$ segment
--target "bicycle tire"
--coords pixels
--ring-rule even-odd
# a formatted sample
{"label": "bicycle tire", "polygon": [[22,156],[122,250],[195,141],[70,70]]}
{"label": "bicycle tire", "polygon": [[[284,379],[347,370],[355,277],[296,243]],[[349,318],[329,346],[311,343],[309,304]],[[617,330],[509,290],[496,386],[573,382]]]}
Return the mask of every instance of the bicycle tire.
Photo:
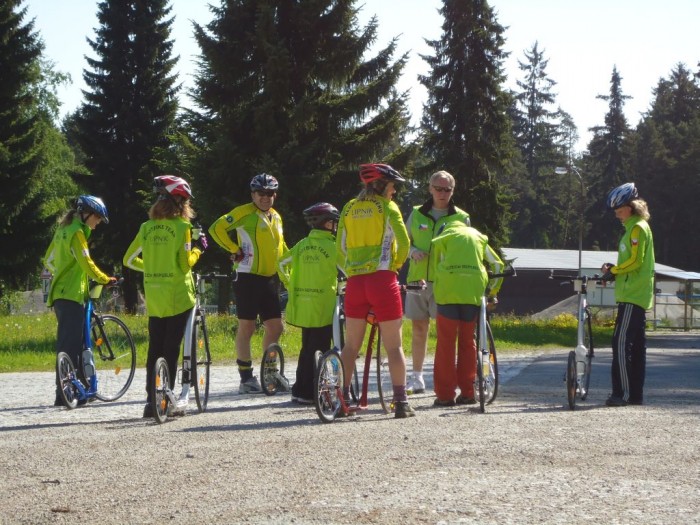
{"label": "bicycle tire", "polygon": [[200,312],[195,319],[192,337],[191,360],[192,367],[191,374],[191,382],[193,383],[195,398],[199,413],[206,411],[208,402],[210,383],[210,375],[211,357],[205,316]]}
{"label": "bicycle tire", "polygon": [[64,406],[70,410],[77,408],[79,394],[77,387],[72,383],[76,376],[76,371],[71,359],[64,351],[57,354],[56,366],[56,370],[59,383],[59,394],[63,401]]}
{"label": "bicycle tire", "polygon": [[277,344],[270,344],[263,353],[260,372],[260,379],[261,387],[265,395],[270,396],[275,395],[279,389],[278,378],[279,375],[284,376],[284,354],[281,347]]}
{"label": "bicycle tire", "polygon": [[[354,403],[359,403],[361,394],[359,378],[356,365],[353,366],[350,384],[350,395]],[[340,307],[341,309],[338,318],[338,335],[339,341],[336,342],[336,347],[340,352],[344,348],[345,342],[345,315],[343,310],[344,304],[343,300]]]}
{"label": "bicycle tire", "polygon": [[374,351],[376,358],[377,389],[379,400],[383,410],[387,414],[391,413],[394,409],[393,390],[393,384],[392,384],[388,357],[381,352],[381,335],[377,326],[377,332]]}
{"label": "bicycle tire", "polygon": [[592,322],[590,312],[587,308],[585,316],[586,320],[584,330],[584,344],[588,350],[585,363],[585,371],[581,381],[583,387],[580,393],[580,398],[583,402],[588,397],[592,367],[592,360],[594,356],[594,347],[592,331]]}
{"label": "bicycle tire", "polygon": [[151,390],[151,401],[153,409],[153,416],[157,423],[161,424],[168,420],[168,410],[170,401],[167,393],[170,388],[170,375],[168,366],[166,360],[160,356],[157,360],[154,366],[152,382],[149,386]]}
{"label": "bicycle tire", "polygon": [[477,325],[477,336],[476,340],[477,344],[476,367],[477,368],[476,381],[477,385],[476,392],[479,402],[479,409],[481,413],[485,413],[486,398],[485,393],[485,379],[483,371],[483,354],[482,354],[480,341],[483,336],[478,328],[478,322]]}
{"label": "bicycle tire", "polygon": [[569,351],[568,358],[566,376],[566,382],[568,405],[571,410],[574,410],[576,405],[577,385],[576,355],[575,351]]}
{"label": "bicycle tire", "polygon": [[489,360],[488,364],[489,372],[486,378],[486,404],[491,404],[496,398],[498,393],[499,381],[498,363],[495,342],[490,324],[487,320],[486,328],[487,327],[488,342],[489,348]]}
{"label": "bicycle tire", "polygon": [[320,419],[324,423],[330,423],[334,421],[342,407],[342,401],[344,378],[344,370],[342,361],[339,352],[332,350],[325,353],[319,361],[318,368],[314,378],[314,403],[316,411]]}
{"label": "bicycle tire", "polygon": [[96,397],[103,401],[115,401],[124,395],[132,383],[135,374],[136,362],[136,349],[132,334],[124,322],[116,316],[110,315],[94,315],[92,322],[92,343],[93,357],[97,378],[97,388]]}

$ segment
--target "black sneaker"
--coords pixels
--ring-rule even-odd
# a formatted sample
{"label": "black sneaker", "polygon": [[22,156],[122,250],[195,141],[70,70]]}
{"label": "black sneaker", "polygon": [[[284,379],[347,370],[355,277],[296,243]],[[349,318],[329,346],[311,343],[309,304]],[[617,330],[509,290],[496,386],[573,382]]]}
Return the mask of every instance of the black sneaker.
{"label": "black sneaker", "polygon": [[395,418],[404,418],[415,417],[416,414],[413,408],[409,405],[408,401],[396,401],[395,404]]}
{"label": "black sneaker", "polygon": [[436,398],[433,403],[433,406],[438,407],[451,407],[455,406],[455,399],[443,400]]}
{"label": "black sneaker", "polygon": [[142,418],[152,418],[154,417],[153,408],[152,404],[149,401],[144,407]]}
{"label": "black sneaker", "polygon": [[460,396],[459,394],[454,402],[458,405],[472,405],[477,403],[476,399],[473,397],[467,397],[460,394]]}
{"label": "black sneaker", "polygon": [[629,404],[620,397],[611,395],[606,401],[606,406],[613,407],[620,407],[625,406]]}
{"label": "black sneaker", "polygon": [[627,404],[632,405],[642,405],[644,404],[643,399],[630,398],[627,403]]}

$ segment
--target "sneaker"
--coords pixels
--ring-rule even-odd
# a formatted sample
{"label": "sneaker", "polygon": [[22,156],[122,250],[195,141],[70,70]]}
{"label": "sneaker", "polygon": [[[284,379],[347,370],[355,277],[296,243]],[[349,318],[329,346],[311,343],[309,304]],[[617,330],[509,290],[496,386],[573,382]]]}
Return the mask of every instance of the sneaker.
{"label": "sneaker", "polygon": [[298,396],[292,396],[291,399],[292,402],[304,405],[310,405],[314,403],[313,399],[300,397]]}
{"label": "sneaker", "polygon": [[450,407],[455,406],[455,401],[452,399],[447,400],[443,400],[436,398],[433,403],[433,406],[438,407]]}
{"label": "sneaker", "polygon": [[257,394],[262,393],[262,389],[257,377],[253,376],[248,379],[240,383],[239,388],[239,394]]}
{"label": "sneaker", "polygon": [[154,416],[152,403],[148,402],[144,407],[142,418],[153,418]]}
{"label": "sneaker", "polygon": [[407,401],[396,401],[395,404],[395,418],[404,418],[415,417],[416,414],[414,410]]}
{"label": "sneaker", "polygon": [[628,400],[628,404],[631,405],[642,405],[644,404],[643,399],[635,399],[631,398]]}
{"label": "sneaker", "polygon": [[291,391],[291,387],[288,379],[280,374],[278,374],[277,381],[277,388],[278,392],[289,392]]}
{"label": "sneaker", "polygon": [[179,403],[175,405],[169,403],[167,410],[167,417],[180,417],[185,415],[186,411],[186,405],[182,406],[181,407]]}
{"label": "sneaker", "polygon": [[456,405],[469,405],[476,404],[477,400],[473,397],[469,397],[461,395],[458,395],[455,401]]}
{"label": "sneaker", "polygon": [[611,395],[606,401],[606,406],[613,407],[620,407],[625,406],[628,404],[627,403],[623,398],[616,396]]}
{"label": "sneaker", "polygon": [[411,380],[411,381],[407,387],[406,391],[408,395],[416,394],[420,394],[425,392],[425,382],[422,376],[418,376],[414,375]]}

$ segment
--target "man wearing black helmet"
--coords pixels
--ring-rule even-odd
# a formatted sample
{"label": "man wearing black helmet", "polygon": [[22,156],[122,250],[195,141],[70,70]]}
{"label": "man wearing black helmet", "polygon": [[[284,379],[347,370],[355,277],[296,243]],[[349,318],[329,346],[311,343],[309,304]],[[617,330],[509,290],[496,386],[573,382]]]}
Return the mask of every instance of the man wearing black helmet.
{"label": "man wearing black helmet", "polygon": [[602,266],[603,280],[610,281],[615,279],[615,296],[618,308],[612,346],[613,356],[611,373],[612,379],[612,393],[605,403],[609,406],[617,407],[629,404],[639,405],[643,403],[643,393],[646,359],[645,312],[652,307],[654,294],[654,271],[655,259],[652,233],[648,223],[650,217],[646,202],[638,197],[638,193],[634,183],[626,183],[612,190],[607,197],[607,206],[623,224],[625,232],[620,241],[617,264],[607,263]]}
{"label": "man wearing black helmet", "polygon": [[[250,185],[252,202],[235,208],[215,221],[208,230],[212,239],[231,254],[238,277],[234,285],[239,323],[236,338],[237,362],[241,379],[239,393],[261,393],[262,389],[258,380],[253,374],[250,342],[256,327],[256,320],[259,315],[264,326],[263,349],[277,343],[283,329],[279,299],[280,283],[277,275],[278,261],[283,252],[287,250],[283,235],[282,219],[273,206],[278,187],[278,180],[269,174],[263,173],[252,178]],[[236,240],[231,240],[230,233],[236,233]]]}

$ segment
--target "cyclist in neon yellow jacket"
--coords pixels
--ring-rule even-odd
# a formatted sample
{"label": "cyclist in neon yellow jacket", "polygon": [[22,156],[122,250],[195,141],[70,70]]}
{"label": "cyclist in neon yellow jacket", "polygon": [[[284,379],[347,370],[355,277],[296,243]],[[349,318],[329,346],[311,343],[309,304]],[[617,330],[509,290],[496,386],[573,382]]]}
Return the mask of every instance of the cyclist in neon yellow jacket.
{"label": "cyclist in neon yellow jacket", "polygon": [[[288,249],[284,241],[282,219],[273,206],[279,185],[276,178],[263,172],[252,178],[250,185],[252,202],[235,208],[215,221],[208,229],[213,240],[232,255],[238,275],[234,285],[237,314],[239,321],[235,343],[240,380],[239,393],[263,393],[260,384],[253,372],[250,342],[256,328],[256,320],[259,315],[264,327],[263,348],[276,345],[283,330],[279,298],[280,282],[277,274],[279,257]],[[229,235],[235,232],[237,239],[233,241]]]}
{"label": "cyclist in neon yellow jacket", "polygon": [[607,204],[624,226],[625,232],[620,242],[617,264],[608,263],[602,267],[604,280],[615,280],[615,294],[618,310],[613,337],[613,356],[611,372],[612,393],[605,403],[609,406],[617,407],[629,404],[642,404],[646,361],[646,311],[653,306],[655,260],[653,238],[648,222],[650,216],[646,202],[638,197],[638,191],[633,183],[626,183],[612,190],[608,195]]}
{"label": "cyclist in neon yellow jacket", "polygon": [[[84,314],[83,307],[88,297],[89,279],[105,284],[116,279],[109,276],[100,270],[91,258],[87,242],[94,228],[101,222],[109,223],[107,208],[100,198],[89,195],[82,195],[77,199],[75,208],[71,210],[62,218],[44,257],[44,264],[53,277],[47,300],[47,306],[53,307],[57,320],[57,339],[56,352],[66,352],[77,366],[82,348]],[[56,394],[54,406],[62,406],[63,402],[58,390],[59,381],[56,375]]]}
{"label": "cyclist in neon yellow jacket", "polygon": [[[474,337],[477,318],[482,299],[489,283],[486,265],[496,274],[503,270],[503,262],[488,244],[488,238],[477,230],[459,221],[454,221],[447,224],[442,232],[432,241],[431,260],[435,270],[434,279],[434,292],[437,305],[437,345],[434,367],[435,406],[452,406],[456,404],[475,404],[474,382],[476,374],[476,345]],[[498,277],[491,282],[490,297],[496,297],[503,279]],[[455,345],[457,349],[457,360],[455,366]],[[455,398],[457,386],[461,393]]]}
{"label": "cyclist in neon yellow jacket", "polygon": [[[404,181],[398,172],[386,164],[365,164],[360,166],[360,178],[365,187],[357,197],[348,202],[341,213],[336,242],[340,263],[348,277],[345,298],[346,328],[346,341],[341,353],[341,358],[346,370],[352,370],[366,331],[366,317],[371,309],[380,325],[382,341],[386,349],[393,386],[396,418],[413,417],[415,413],[408,403],[406,393],[406,367],[401,335],[402,309],[400,289],[396,274],[405,261],[409,251],[409,237],[398,207],[392,200],[395,191],[395,184]],[[344,393],[349,396],[350,374],[345,375]]]}
{"label": "cyclist in neon yellow jacket", "polygon": [[302,328],[302,339],[296,372],[296,381],[292,388],[292,401],[304,404],[312,404],[314,395],[315,351],[325,352],[330,349],[333,335],[332,324],[335,307],[338,270],[335,246],[335,232],[340,214],[335,207],[328,203],[322,202],[306,208],[303,213],[305,221],[311,229],[309,235],[283,254],[279,262],[279,275],[288,292],[288,300],[286,310],[286,322]]}
{"label": "cyclist in neon yellow jacket", "polygon": [[196,246],[192,246],[190,219],[195,216],[189,204],[192,194],[189,184],[180,177],[166,175],[155,178],[153,188],[158,198],[149,211],[150,220],[142,224],[138,233],[123,256],[124,265],[134,270],[143,272],[146,306],[148,317],[149,341],[146,374],[146,387],[147,399],[143,414],[144,419],[153,417],[150,388],[153,378],[153,369],[158,358],[165,357],[170,372],[170,388],[174,387],[181,346],[187,322],[195,303],[194,281],[191,270],[207,246],[207,238],[201,234],[196,242]]}

